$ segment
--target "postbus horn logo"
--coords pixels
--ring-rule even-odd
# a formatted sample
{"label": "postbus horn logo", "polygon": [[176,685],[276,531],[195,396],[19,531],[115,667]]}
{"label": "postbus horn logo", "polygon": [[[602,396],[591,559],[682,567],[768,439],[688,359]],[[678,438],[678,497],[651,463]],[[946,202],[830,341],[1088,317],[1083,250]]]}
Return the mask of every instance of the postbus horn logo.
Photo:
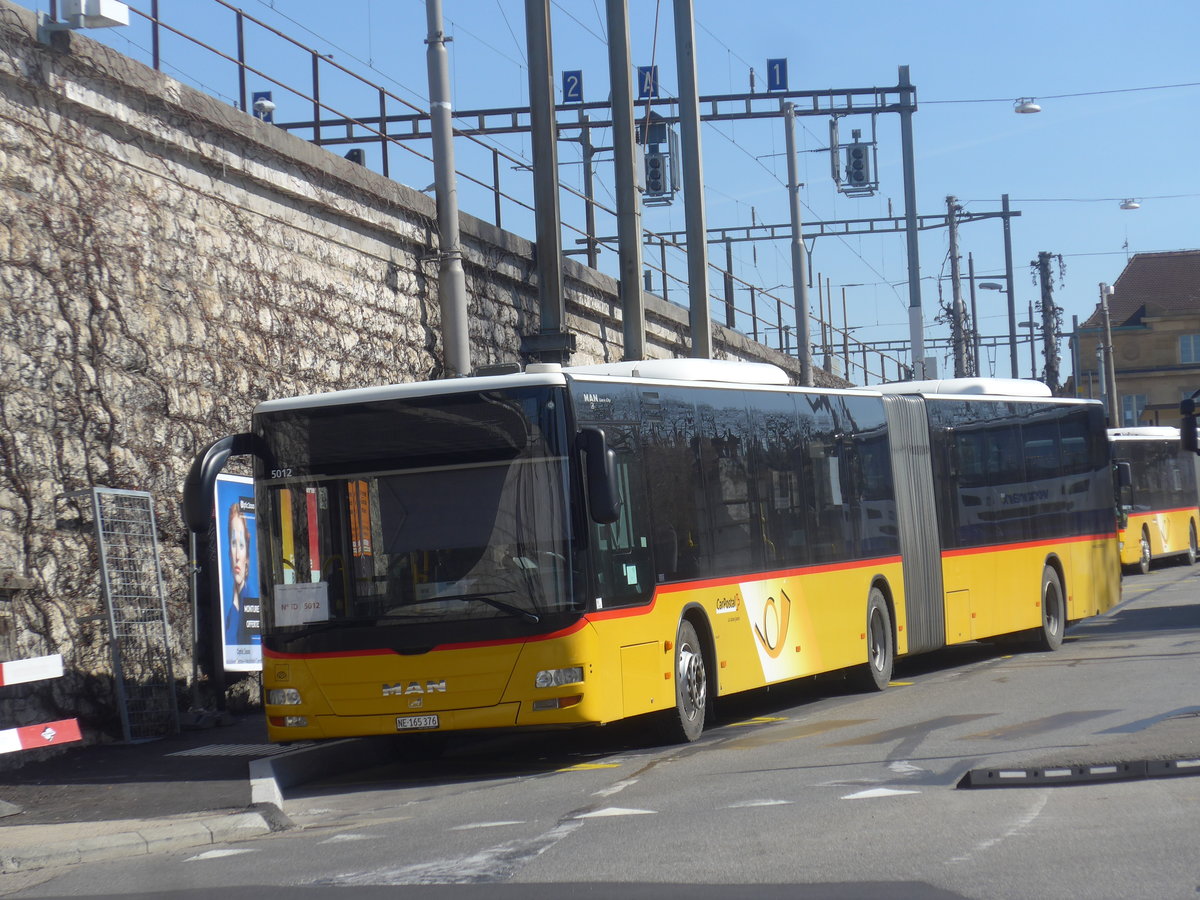
{"label": "postbus horn logo", "polygon": [[791,601],[785,591],[779,590],[779,601],[774,597],[769,597],[763,607],[761,623],[755,623],[754,630],[759,642],[770,658],[777,659],[782,653],[789,625]]}

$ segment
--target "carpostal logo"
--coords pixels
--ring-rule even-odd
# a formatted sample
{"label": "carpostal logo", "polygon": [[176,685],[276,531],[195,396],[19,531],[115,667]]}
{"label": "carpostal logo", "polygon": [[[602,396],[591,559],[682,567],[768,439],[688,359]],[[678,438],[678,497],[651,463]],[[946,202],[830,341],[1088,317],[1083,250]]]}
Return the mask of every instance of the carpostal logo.
{"label": "carpostal logo", "polygon": [[736,595],[728,598],[720,598],[716,601],[715,608],[715,613],[719,615],[736,613],[740,607],[740,597]]}

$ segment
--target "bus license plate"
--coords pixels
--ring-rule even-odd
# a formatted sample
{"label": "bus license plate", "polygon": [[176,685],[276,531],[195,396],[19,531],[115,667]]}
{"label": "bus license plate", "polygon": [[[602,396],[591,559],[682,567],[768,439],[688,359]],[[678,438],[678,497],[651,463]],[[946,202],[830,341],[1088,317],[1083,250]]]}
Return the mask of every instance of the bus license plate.
{"label": "bus license plate", "polygon": [[439,727],[439,717],[436,715],[426,715],[422,716],[397,717],[396,726],[397,730],[429,729],[435,729]]}

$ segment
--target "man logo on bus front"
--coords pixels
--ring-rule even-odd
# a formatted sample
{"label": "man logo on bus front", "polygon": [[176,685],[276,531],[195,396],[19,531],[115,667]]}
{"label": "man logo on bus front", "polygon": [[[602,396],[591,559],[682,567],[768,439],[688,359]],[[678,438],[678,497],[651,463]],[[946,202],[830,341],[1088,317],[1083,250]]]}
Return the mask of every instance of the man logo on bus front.
{"label": "man logo on bus front", "polygon": [[382,684],[382,693],[385,697],[392,696],[434,693],[443,693],[447,692],[446,679],[435,681],[431,680],[425,682],[424,686],[414,681],[406,684],[399,682],[392,684]]}

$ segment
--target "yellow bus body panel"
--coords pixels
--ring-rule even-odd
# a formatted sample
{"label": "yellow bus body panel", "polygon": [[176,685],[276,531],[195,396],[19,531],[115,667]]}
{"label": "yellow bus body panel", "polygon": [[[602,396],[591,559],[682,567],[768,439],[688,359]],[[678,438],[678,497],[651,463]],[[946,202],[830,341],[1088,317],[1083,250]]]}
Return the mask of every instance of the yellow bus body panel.
{"label": "yellow bus body panel", "polygon": [[1070,622],[1104,612],[1120,602],[1119,569],[1115,537],[1110,535],[1051,542],[1034,542],[943,553],[943,581],[946,598],[946,644],[982,639],[1041,627],[1041,580],[1046,565],[1055,565],[1061,574]]}
{"label": "yellow bus body panel", "polygon": [[[299,705],[266,705],[269,738],[286,741],[396,733],[397,719],[436,714],[438,731],[601,724],[675,706],[675,647],[678,625],[685,614],[698,618],[701,643],[711,640],[718,695],[726,695],[805,676],[861,664],[867,661],[866,614],[868,596],[873,584],[882,584],[892,603],[898,656],[907,651],[902,570],[899,557],[731,579],[661,587],[649,605],[596,611],[566,630],[532,640],[438,647],[419,655],[402,655],[389,651],[303,656],[266,653],[263,689],[294,688],[303,700]],[[545,689],[534,686],[538,671],[579,666],[583,671],[583,681]],[[306,726],[283,726],[284,716],[304,717]],[[559,701],[563,707],[534,709],[535,701]]]}
{"label": "yellow bus body panel", "polygon": [[1194,526],[1200,532],[1200,514],[1195,506],[1176,509],[1144,513],[1129,513],[1125,527],[1120,534],[1120,561],[1123,566],[1135,566],[1140,560],[1140,539],[1144,528],[1149,538],[1152,558],[1186,553],[1189,547],[1190,535],[1189,526]]}

